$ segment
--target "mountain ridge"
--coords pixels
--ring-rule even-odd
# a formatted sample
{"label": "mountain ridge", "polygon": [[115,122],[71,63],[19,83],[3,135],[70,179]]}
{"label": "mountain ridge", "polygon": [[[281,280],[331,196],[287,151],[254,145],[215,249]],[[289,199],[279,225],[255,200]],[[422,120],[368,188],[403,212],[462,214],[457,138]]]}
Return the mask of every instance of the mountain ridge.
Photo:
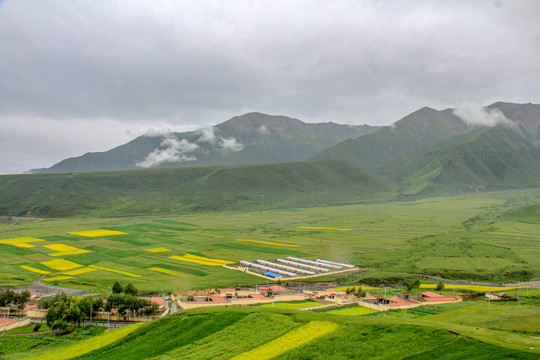
{"label": "mountain ridge", "polygon": [[375,126],[363,125],[346,125],[331,123],[305,123],[299,120],[280,115],[269,115],[253,112],[232,118],[215,126],[180,133],[175,132],[157,136],[143,135],[115,148],[102,152],[87,153],[81,156],[66,159],[38,173],[47,173],[128,170],[142,167],[185,166],[208,166],[287,162],[307,160],[314,155],[328,147],[336,144],[347,138],[365,135],[379,129]]}

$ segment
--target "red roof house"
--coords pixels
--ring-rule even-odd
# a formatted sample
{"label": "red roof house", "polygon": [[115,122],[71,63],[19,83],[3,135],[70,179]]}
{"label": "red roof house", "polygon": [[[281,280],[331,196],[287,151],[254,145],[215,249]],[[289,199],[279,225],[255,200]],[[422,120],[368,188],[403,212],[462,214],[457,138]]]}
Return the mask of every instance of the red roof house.
{"label": "red roof house", "polygon": [[155,304],[159,306],[159,308],[163,308],[165,304],[164,301],[165,300],[161,297],[152,297],[151,299],[151,303]]}
{"label": "red roof house", "polygon": [[209,297],[212,302],[221,303],[228,303],[228,301],[224,298],[222,296],[216,295],[214,295]]}
{"label": "red roof house", "polygon": [[422,301],[429,302],[447,302],[456,301],[460,301],[463,299],[459,296],[444,296],[436,293],[430,292],[425,292],[420,294],[420,298]]}

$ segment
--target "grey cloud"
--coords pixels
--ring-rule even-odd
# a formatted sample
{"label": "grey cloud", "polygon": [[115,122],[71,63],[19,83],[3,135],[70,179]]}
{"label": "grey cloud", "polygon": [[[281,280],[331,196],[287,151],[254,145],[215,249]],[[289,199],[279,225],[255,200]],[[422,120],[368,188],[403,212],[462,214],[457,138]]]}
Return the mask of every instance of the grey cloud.
{"label": "grey cloud", "polygon": [[147,168],[153,167],[165,163],[172,163],[194,161],[198,159],[192,154],[199,146],[184,139],[178,140],[172,134],[164,137],[163,141],[161,142],[160,147],[149,153],[144,160],[136,164],[138,167]]}
{"label": "grey cloud", "polygon": [[496,126],[498,125],[507,124],[511,122],[506,118],[502,112],[497,109],[489,109],[481,106],[477,104],[469,103],[462,104],[453,111],[454,114],[469,124],[474,125]]}
{"label": "grey cloud", "polygon": [[243,144],[239,143],[236,139],[231,137],[232,138],[221,138],[220,141],[221,148],[225,151],[236,152],[240,151],[244,148]]}
{"label": "grey cloud", "polygon": [[214,127],[208,127],[198,130],[197,132],[201,134],[199,138],[198,137],[197,142],[206,142],[212,144],[216,142],[218,138],[216,136],[214,132]]}
{"label": "grey cloud", "polygon": [[356,124],[389,124],[423,106],[446,108],[465,102],[488,104],[499,100],[515,102],[539,102],[533,96],[540,93],[540,71],[536,61],[540,56],[540,24],[537,20],[540,6],[536,1],[415,2],[331,1],[314,4],[310,1],[234,2],[164,1],[62,0],[51,2],[24,0],[7,0],[0,7],[0,124],[9,131],[11,119],[24,117],[38,128],[39,118],[55,119],[78,131],[104,118],[123,124],[125,132],[145,122],[147,128],[201,128],[211,126],[248,111],[288,115],[308,122],[327,121]]}

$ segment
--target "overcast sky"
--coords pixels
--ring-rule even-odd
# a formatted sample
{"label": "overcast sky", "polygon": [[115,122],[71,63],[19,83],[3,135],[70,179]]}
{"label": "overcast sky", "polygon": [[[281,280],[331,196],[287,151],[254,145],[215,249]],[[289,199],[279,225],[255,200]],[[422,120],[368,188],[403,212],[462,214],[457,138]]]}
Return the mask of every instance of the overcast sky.
{"label": "overcast sky", "polygon": [[291,116],[307,122],[333,122],[355,124],[387,125],[424,106],[442,109],[468,102],[486,105],[499,101],[540,103],[540,1],[290,1],[217,1],[10,0],[0,1],[0,174],[17,173],[33,168],[48,167],[65,158],[110,149],[148,131],[168,129],[182,131],[218,124],[234,116],[253,111]]}

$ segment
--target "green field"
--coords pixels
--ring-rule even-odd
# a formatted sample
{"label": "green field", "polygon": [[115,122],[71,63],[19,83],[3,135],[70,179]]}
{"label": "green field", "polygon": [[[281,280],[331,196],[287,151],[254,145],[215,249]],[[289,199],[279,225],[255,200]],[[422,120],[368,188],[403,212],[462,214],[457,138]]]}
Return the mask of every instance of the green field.
{"label": "green field", "polygon": [[284,302],[268,303],[269,304],[260,305],[260,307],[290,309],[299,309],[311,307],[316,306],[323,305],[323,304],[313,301],[309,300],[309,301]]}
{"label": "green field", "polygon": [[[145,324],[141,323],[80,340],[69,341],[42,337],[40,348],[31,348],[32,337],[17,337],[13,336],[0,340],[0,351],[4,350],[6,360],[24,359],[142,359],[214,359],[249,358],[246,354],[260,348],[265,355],[260,359],[346,359],[359,358],[392,359],[537,359],[540,353],[534,334],[530,329],[520,332],[508,328],[492,327],[480,305],[460,303],[433,307],[432,313],[421,314],[406,310],[395,311],[374,315],[357,316],[344,314],[320,313],[292,310],[256,307],[200,309],[179,313]],[[284,347],[281,339],[295,336],[316,323],[319,329],[329,328],[327,333],[305,333],[312,339],[304,343],[291,343]],[[510,310],[504,317],[506,321],[519,322],[521,314],[513,317]],[[459,318],[473,318],[467,325]],[[29,348],[16,348],[27,343]],[[533,325],[534,317],[529,323]]]}
{"label": "green field", "polygon": [[[34,222],[0,223],[0,275],[3,285],[26,285],[36,280],[47,270],[44,280],[61,276],[68,278],[46,282],[47,284],[101,291],[109,287],[117,279],[124,283],[131,282],[142,291],[173,290],[255,284],[261,279],[240,272],[169,258],[187,254],[230,261],[272,259],[288,255],[309,258],[321,258],[350,263],[377,270],[325,277],[346,284],[376,282],[381,279],[391,279],[413,274],[441,275],[446,278],[500,282],[540,279],[540,224],[525,218],[523,222],[513,213],[540,201],[540,190],[521,190],[409,201],[271,211],[211,213],[199,215],[149,217],[78,218],[56,219]],[[68,260],[80,266],[74,273],[63,269],[53,269],[45,265],[52,259]],[[127,234],[96,237],[86,237],[69,233],[98,229],[119,231]],[[61,244],[88,251],[84,253],[55,255],[56,251],[46,246]],[[34,247],[18,247],[5,241],[23,237],[37,238],[45,241],[28,243]],[[316,227],[352,230],[312,229]],[[256,240],[262,242],[245,242],[238,239]],[[160,248],[171,251],[148,252]]]}

